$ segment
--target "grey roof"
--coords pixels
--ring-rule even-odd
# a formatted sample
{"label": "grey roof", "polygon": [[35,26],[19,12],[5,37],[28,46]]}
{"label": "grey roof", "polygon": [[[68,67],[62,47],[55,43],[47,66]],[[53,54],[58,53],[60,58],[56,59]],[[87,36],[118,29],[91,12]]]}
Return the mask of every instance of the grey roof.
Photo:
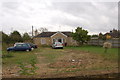
{"label": "grey roof", "polygon": [[[42,33],[35,36],[33,37],[49,37],[58,32],[42,32]],[[71,36],[71,32],[60,32],[62,33],[69,37]]]}

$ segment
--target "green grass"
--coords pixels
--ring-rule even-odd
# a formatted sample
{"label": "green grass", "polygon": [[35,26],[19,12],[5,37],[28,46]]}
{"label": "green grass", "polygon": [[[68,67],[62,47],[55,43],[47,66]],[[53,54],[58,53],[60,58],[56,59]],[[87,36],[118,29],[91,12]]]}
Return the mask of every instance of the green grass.
{"label": "green grass", "polygon": [[103,47],[97,46],[83,46],[79,47],[67,47],[64,49],[71,49],[83,51],[92,53],[99,54],[107,59],[108,59],[111,60],[109,59],[114,60],[118,60],[118,48],[112,48],[108,49],[107,53],[104,53],[104,49],[105,50]]}
{"label": "green grass", "polygon": [[43,50],[41,52],[40,56],[46,57],[44,58],[46,59],[45,62],[55,62],[55,60],[59,57],[60,57],[65,53],[60,52],[63,50],[51,49],[46,50],[48,49],[44,50],[46,48],[42,48]]}
{"label": "green grass", "polygon": [[[82,46],[80,47],[64,47],[64,49],[52,49],[49,47],[40,47],[34,50],[29,52],[23,51],[19,51],[7,53],[7,51],[3,50],[2,53],[3,57],[2,59],[3,63],[3,67],[10,67],[17,66],[18,64],[18,62],[28,63],[30,62],[32,58],[36,58],[37,60],[37,65],[38,63],[39,65],[40,63],[40,68],[44,70],[44,69],[48,70],[48,73],[51,73],[49,72],[50,70],[48,69],[52,68],[56,69],[55,72],[58,73],[72,72],[75,73],[73,72],[85,71],[100,70],[104,71],[105,70],[109,70],[116,69],[117,65],[116,59],[118,62],[118,49],[116,48],[112,48],[108,49],[108,52],[106,53],[104,53],[104,49],[103,47],[95,46]],[[80,57],[82,59],[83,59],[82,61],[84,62],[84,59],[88,58],[94,56],[94,57],[98,57],[99,58],[95,59],[92,60],[96,60],[98,60],[98,61],[102,59],[103,62],[102,63],[96,62],[95,63],[96,64],[91,64],[90,63],[90,67],[84,68],[84,66],[89,66],[85,64],[81,64],[79,67],[75,65],[72,65],[65,68],[63,67],[58,67],[60,66],[56,67],[57,66],[49,67],[48,65],[44,65],[45,64],[46,64],[50,63],[49,64],[58,62],[59,61],[63,60],[63,61],[73,57],[73,55],[74,55],[76,59]],[[80,52],[78,51],[82,51],[80,53],[90,52],[89,53],[89,55],[86,55],[81,57],[81,55],[75,53],[79,52],[78,53]],[[62,71],[60,70],[58,69],[62,69]],[[69,55],[70,53],[70,57]],[[95,62],[93,61],[93,63]],[[42,64],[43,64],[42,66],[41,63]],[[58,63],[57,65],[59,65]]]}
{"label": "green grass", "polygon": [[[96,53],[104,53],[104,48],[99,46],[82,46],[80,47],[67,47],[65,48],[73,49],[77,49],[82,51],[86,51]],[[118,48],[112,48],[108,49],[108,52],[106,53],[110,53],[114,54],[118,53]]]}
{"label": "green grass", "polygon": [[12,66],[18,64],[18,62],[29,63],[31,59],[31,58],[35,58],[36,60],[36,55],[32,53],[36,51],[27,52],[25,51],[18,51],[14,52],[16,51],[12,52],[9,52],[9,53],[6,51],[2,51],[2,58],[3,66]]}
{"label": "green grass", "polygon": [[[4,65],[8,66],[11,65],[15,65],[19,62],[25,62],[23,63],[29,62],[31,58],[36,58],[37,60],[37,56],[41,56],[45,57],[45,61],[42,61],[45,63],[54,62],[60,57],[64,56],[65,54],[64,50],[65,51],[68,50],[72,50],[83,51],[88,52],[92,54],[97,54],[103,57],[104,57],[104,59],[112,61],[114,61],[118,60],[118,48],[112,48],[108,49],[108,52],[106,53],[104,53],[104,49],[103,47],[95,46],[83,46],[79,47],[66,47],[63,49],[51,49],[47,47],[48,48],[44,47],[43,48],[41,47],[39,48],[29,52],[21,51],[21,52],[19,51],[7,53],[7,51],[3,50],[2,53],[3,57],[2,59],[3,63],[3,67]],[[36,56],[35,53],[38,53]]]}

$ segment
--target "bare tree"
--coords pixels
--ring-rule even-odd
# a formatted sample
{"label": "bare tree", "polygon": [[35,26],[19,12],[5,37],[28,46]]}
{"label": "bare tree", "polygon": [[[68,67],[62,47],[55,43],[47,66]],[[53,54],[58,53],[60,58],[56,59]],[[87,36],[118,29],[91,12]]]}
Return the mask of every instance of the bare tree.
{"label": "bare tree", "polygon": [[48,29],[43,27],[42,27],[38,29],[34,29],[33,32],[31,32],[27,33],[32,36],[33,33],[33,36],[35,36],[43,32],[48,32]]}
{"label": "bare tree", "polygon": [[40,33],[44,32],[48,32],[48,29],[43,27],[42,27],[38,29],[39,34]]}

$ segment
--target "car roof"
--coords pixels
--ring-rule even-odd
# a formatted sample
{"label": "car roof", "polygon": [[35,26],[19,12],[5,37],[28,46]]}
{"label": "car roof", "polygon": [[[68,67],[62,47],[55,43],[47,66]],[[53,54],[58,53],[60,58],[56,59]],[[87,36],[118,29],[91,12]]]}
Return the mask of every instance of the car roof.
{"label": "car roof", "polygon": [[26,44],[24,43],[14,43],[17,44]]}

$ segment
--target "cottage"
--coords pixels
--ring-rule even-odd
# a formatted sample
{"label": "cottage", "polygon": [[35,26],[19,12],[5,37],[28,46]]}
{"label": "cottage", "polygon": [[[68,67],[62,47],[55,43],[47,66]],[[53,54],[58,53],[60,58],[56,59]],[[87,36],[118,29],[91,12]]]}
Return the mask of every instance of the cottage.
{"label": "cottage", "polygon": [[74,40],[73,39],[71,35],[71,32],[61,32],[57,31],[59,32],[42,32],[42,33],[35,36],[34,37],[33,39],[35,44],[40,45],[38,46],[45,45],[51,45],[55,42],[58,41],[56,42],[60,42],[64,44],[67,43],[68,46],[76,45],[76,41]]}

